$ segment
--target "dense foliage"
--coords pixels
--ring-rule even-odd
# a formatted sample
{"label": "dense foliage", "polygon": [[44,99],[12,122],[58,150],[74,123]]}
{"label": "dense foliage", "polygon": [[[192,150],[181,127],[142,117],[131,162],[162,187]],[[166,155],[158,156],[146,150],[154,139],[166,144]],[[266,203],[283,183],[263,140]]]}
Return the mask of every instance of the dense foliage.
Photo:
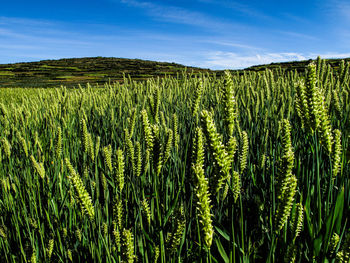
{"label": "dense foliage", "polygon": [[224,76],[184,74],[178,78],[170,77],[139,82],[126,79],[124,84],[106,84],[103,88],[55,89],[0,89],[0,257],[2,262],[259,262],[348,262],[350,253],[349,208],[350,204],[349,161],[350,110],[349,99],[350,85],[349,64],[344,63],[335,70],[319,58],[317,65],[310,65],[301,73],[280,69],[232,75],[227,72]]}

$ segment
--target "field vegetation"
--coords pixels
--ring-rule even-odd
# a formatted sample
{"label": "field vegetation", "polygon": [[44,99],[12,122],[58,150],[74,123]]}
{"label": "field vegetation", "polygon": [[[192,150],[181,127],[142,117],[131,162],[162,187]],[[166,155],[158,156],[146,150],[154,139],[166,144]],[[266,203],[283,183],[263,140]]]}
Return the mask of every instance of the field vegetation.
{"label": "field vegetation", "polygon": [[112,58],[98,57],[93,57],[89,58],[77,58],[53,60],[46,60],[35,62],[8,64],[0,64],[0,87],[23,87],[30,88],[34,87],[38,88],[57,87],[61,85],[68,87],[78,87],[78,85],[85,85],[88,83],[98,84],[102,86],[107,82],[122,82],[125,76],[129,76],[134,80],[145,80],[152,77],[176,76],[186,69],[190,72],[209,72],[209,69],[204,69],[192,67],[186,67],[182,65],[174,63],[159,62],[135,59]]}
{"label": "field vegetation", "polygon": [[303,71],[289,70],[281,68],[231,73],[227,71],[220,76],[210,73],[196,73],[137,81],[131,78],[97,87],[88,85],[75,88],[17,89],[0,89],[0,262],[266,262],[350,262],[350,195],[349,100],[350,84],[349,63],[342,62],[335,68],[320,58],[315,63],[307,65]]}

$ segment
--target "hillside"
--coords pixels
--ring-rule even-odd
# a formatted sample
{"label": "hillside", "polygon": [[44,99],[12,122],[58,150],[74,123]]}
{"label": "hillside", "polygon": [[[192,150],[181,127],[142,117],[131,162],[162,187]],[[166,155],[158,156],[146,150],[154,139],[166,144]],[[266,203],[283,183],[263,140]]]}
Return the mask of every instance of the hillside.
{"label": "hillside", "polygon": [[[80,84],[91,83],[103,84],[107,82],[123,81],[123,77],[128,75],[135,80],[144,80],[153,77],[175,76],[186,70],[189,72],[210,72],[215,73],[219,76],[223,75],[223,70],[213,70],[194,67],[189,67],[175,63],[160,62],[136,59],[113,58],[99,57],[92,57],[88,58],[74,58],[54,60],[45,60],[37,62],[32,62],[8,64],[0,64],[0,87],[55,87],[63,85],[70,87]],[[238,70],[241,74],[244,70],[253,71],[262,71],[268,68],[269,69],[281,68],[287,70],[296,70],[299,72],[304,72],[306,67],[313,60],[309,60],[266,64],[253,66],[242,70]],[[341,59],[326,59],[325,62],[330,64],[333,68],[337,69],[340,65]],[[350,61],[348,57],[345,61]],[[235,69],[231,72],[237,72]]]}
{"label": "hillside", "polygon": [[98,57],[93,57],[89,58],[76,58],[53,60],[45,60],[37,62],[32,62],[9,64],[0,64],[0,87],[39,87],[58,86],[62,85],[69,86],[76,86],[77,84],[92,83],[102,84],[111,81],[123,81],[123,74],[130,75],[133,79],[138,80],[146,79],[152,77],[171,75],[175,75],[187,69],[188,72],[198,72],[209,71],[205,69],[190,67],[174,63],[159,62],[135,59],[112,58]]}
{"label": "hillside", "polygon": [[[252,66],[245,69],[245,70],[256,71],[262,71],[266,69],[266,68],[271,69],[277,68],[281,67],[282,69],[289,70],[296,70],[299,72],[304,72],[307,65],[311,63],[314,60],[310,59],[308,60],[298,61],[284,62],[265,64]],[[331,65],[333,68],[337,69],[339,66],[342,60],[346,62],[350,62],[350,58],[344,58],[346,59],[323,59],[326,63]]]}

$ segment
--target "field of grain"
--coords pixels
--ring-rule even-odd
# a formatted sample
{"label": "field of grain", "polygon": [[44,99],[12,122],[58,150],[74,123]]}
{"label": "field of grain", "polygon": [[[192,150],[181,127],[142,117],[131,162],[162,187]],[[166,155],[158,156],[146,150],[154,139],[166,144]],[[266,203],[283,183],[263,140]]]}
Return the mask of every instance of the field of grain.
{"label": "field of grain", "polygon": [[211,74],[189,74],[137,82],[130,79],[96,88],[90,87],[47,89],[0,89],[0,262],[348,262],[350,254],[350,201],[349,160],[350,111],[349,98],[350,86],[349,63],[343,63],[335,69],[319,59],[302,73],[279,69],[231,74],[227,72],[222,78]]}

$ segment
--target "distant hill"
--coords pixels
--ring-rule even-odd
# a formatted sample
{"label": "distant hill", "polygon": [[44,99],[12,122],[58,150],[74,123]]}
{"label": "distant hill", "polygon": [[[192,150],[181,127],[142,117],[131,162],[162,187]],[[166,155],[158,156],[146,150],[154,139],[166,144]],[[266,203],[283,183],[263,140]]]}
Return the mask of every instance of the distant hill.
{"label": "distant hill", "polygon": [[[197,73],[202,72],[208,72],[215,73],[219,76],[223,74],[223,70],[213,70],[194,67],[188,67],[181,64],[134,59],[95,57],[87,58],[73,58],[54,60],[45,60],[36,62],[32,62],[8,64],[0,64],[0,87],[55,87],[63,85],[66,86],[76,86],[80,84],[90,83],[102,85],[107,82],[123,81],[123,76],[130,75],[133,80],[144,80],[153,77],[176,76],[184,71]],[[299,72],[304,72],[306,67],[312,60],[275,63],[254,66],[238,71],[240,74],[244,71],[262,71],[266,69],[282,68],[286,70],[296,70]],[[326,62],[337,68],[342,59],[327,59]],[[345,61],[350,61],[348,57]],[[230,70],[233,72],[238,72],[235,70]]]}
{"label": "distant hill", "polygon": [[[268,69],[272,69],[281,67],[282,69],[291,70],[296,70],[299,72],[304,72],[306,66],[315,60],[310,59],[308,60],[299,61],[285,62],[273,63],[269,64],[257,65],[246,68],[245,70],[256,71],[262,71],[268,68]],[[337,69],[340,64],[340,63],[343,59],[346,62],[350,62],[350,58],[346,58],[342,59],[325,59],[326,63],[331,65],[332,67]]]}
{"label": "distant hill", "polygon": [[123,81],[123,74],[131,76],[135,80],[141,80],[159,76],[162,77],[166,75],[175,75],[185,70],[189,72],[206,72],[211,70],[192,67],[188,67],[174,63],[158,62],[145,60],[133,59],[96,57],[88,58],[74,58],[54,60],[45,60],[37,62],[32,62],[8,64],[0,64],[0,87],[44,87],[65,85],[66,86],[77,86],[78,84],[93,83],[103,84],[109,81]]}

